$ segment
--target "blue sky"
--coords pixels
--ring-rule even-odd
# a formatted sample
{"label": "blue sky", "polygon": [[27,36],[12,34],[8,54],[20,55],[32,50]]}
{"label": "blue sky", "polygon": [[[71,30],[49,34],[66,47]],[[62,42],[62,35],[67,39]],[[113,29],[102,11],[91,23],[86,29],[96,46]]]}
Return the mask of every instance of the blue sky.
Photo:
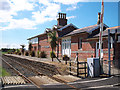
{"label": "blue sky", "polygon": [[[97,16],[99,11],[100,13],[101,9],[101,2],[89,2],[89,0],[86,0],[86,2],[82,2],[85,0],[0,0],[0,37],[1,35],[0,42],[0,48],[2,47],[15,48],[19,48],[20,46],[20,44],[25,44],[27,48],[27,44],[28,44],[27,38],[43,33],[46,28],[52,28],[52,26],[57,24],[56,17],[58,12],[62,12],[67,14],[68,21],[68,25],[70,23],[72,23],[78,27],[78,28],[82,28],[88,26],[93,25],[97,23],[98,16]],[[104,23],[110,27],[118,26],[118,0],[115,1],[117,2],[105,2],[104,5]],[[101,0],[97,0],[99,1]]]}

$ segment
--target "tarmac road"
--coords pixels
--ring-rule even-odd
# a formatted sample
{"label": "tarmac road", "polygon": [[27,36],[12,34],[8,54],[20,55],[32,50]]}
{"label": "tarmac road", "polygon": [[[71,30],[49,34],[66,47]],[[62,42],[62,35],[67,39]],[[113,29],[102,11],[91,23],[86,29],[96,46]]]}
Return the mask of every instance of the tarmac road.
{"label": "tarmac road", "polygon": [[[83,79],[79,80],[76,80],[78,81],[67,83],[71,85],[72,85],[77,88],[81,90],[81,89],[84,90],[109,90],[107,89],[112,90],[120,90],[120,80],[120,76],[111,76],[113,77],[105,78],[93,78],[89,80],[90,79],[86,79],[82,80]],[[57,84],[53,84],[41,85],[40,87],[44,89],[42,90],[47,90],[45,89],[50,90],[48,89],[52,90],[56,90],[57,87],[57,90],[65,90],[67,89],[72,90],[76,90],[66,85],[62,84],[57,83],[59,84]],[[25,89],[25,87],[22,87],[22,90],[40,90],[36,88],[33,88],[33,86],[30,87],[30,85],[28,89],[27,85]],[[15,87],[13,88],[5,88],[1,90],[16,90]],[[19,86],[17,86],[17,89],[18,90],[18,89],[21,90]],[[119,85],[117,85],[118,83]]]}
{"label": "tarmac road", "polygon": [[[107,90],[109,88],[111,90],[119,90],[120,88],[119,89],[120,86],[116,86],[116,84],[120,83],[120,76],[113,76],[109,78],[96,79],[98,78],[95,79],[94,77],[94,80],[87,80],[89,79],[82,81],[84,80],[75,81],[77,82],[67,83],[74,86],[75,87],[80,88],[78,89],[88,90],[86,89],[90,90],[88,89],[93,90],[99,90],[105,88]],[[65,85],[61,84],[52,84],[54,85],[50,84],[52,85],[41,85],[41,87],[46,88],[62,88],[60,89],[64,88],[65,90],[65,88],[69,89],[73,89]]]}

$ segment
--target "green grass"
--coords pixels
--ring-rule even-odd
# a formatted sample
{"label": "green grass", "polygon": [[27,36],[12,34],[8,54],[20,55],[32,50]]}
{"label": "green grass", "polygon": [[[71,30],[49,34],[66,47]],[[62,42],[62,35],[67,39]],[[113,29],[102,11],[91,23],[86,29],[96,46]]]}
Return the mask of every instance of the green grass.
{"label": "green grass", "polygon": [[0,77],[9,76],[10,76],[10,72],[9,74],[5,69],[0,66]]}
{"label": "green grass", "polygon": [[7,54],[7,52],[2,52],[2,54]]}

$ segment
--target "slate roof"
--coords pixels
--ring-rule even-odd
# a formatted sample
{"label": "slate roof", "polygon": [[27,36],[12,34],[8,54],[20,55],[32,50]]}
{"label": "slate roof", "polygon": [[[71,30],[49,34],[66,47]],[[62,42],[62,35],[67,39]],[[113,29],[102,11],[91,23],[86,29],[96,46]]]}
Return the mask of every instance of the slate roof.
{"label": "slate roof", "polygon": [[[110,33],[113,34],[114,34],[116,29],[117,29],[117,34],[120,34],[120,26],[115,26],[117,27],[112,27],[108,28],[104,31],[103,32],[103,36],[107,36],[108,34],[108,29],[110,29]],[[98,34],[93,37],[98,37],[100,35]]]}
{"label": "slate roof", "polygon": [[70,26],[72,26],[76,28],[77,30],[78,28],[76,26],[71,23],[69,24],[68,24],[57,30],[60,31],[61,31],[66,28]]}
{"label": "slate roof", "polygon": [[27,39],[28,40],[30,40],[39,36],[45,35],[47,33],[44,33],[37,35]]}
{"label": "slate roof", "polygon": [[[84,33],[82,32],[91,33],[93,32],[91,31],[95,31],[93,30],[100,28],[100,25],[95,24],[95,25],[90,26],[78,29],[74,30],[75,31],[68,33],[70,34],[64,35],[66,36],[70,36],[75,34]],[[108,26],[104,24],[105,27],[109,27]]]}
{"label": "slate roof", "polygon": [[[67,25],[66,25],[63,27],[57,30],[58,32],[58,34],[59,38],[60,38],[69,33],[79,28],[76,27],[76,26],[71,23]],[[68,27],[69,27],[69,28],[68,29]],[[71,28],[72,27],[74,28]],[[66,30],[66,28],[67,28],[67,29]]]}
{"label": "slate roof", "polygon": [[51,28],[53,29],[47,28],[46,28],[44,33],[37,35],[27,39],[27,40],[31,40],[32,39],[46,34],[46,31],[53,31],[54,28],[57,29],[57,30],[60,37],[64,35],[64,33],[60,33],[60,35],[59,32],[62,32],[62,30],[70,26],[72,26],[76,28],[74,29],[78,29],[76,26],[71,23],[64,26],[56,25],[55,25]]}

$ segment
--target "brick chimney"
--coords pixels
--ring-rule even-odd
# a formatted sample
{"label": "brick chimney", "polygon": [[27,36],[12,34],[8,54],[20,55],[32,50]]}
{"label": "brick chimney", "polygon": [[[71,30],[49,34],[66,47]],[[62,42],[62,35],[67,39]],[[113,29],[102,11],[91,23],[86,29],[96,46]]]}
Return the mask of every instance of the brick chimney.
{"label": "brick chimney", "polygon": [[66,14],[64,13],[58,13],[57,25],[59,25],[63,26],[67,25],[67,23]]}
{"label": "brick chimney", "polygon": [[98,18],[97,25],[101,24],[100,23],[100,18],[101,14],[102,13],[98,12]]}

